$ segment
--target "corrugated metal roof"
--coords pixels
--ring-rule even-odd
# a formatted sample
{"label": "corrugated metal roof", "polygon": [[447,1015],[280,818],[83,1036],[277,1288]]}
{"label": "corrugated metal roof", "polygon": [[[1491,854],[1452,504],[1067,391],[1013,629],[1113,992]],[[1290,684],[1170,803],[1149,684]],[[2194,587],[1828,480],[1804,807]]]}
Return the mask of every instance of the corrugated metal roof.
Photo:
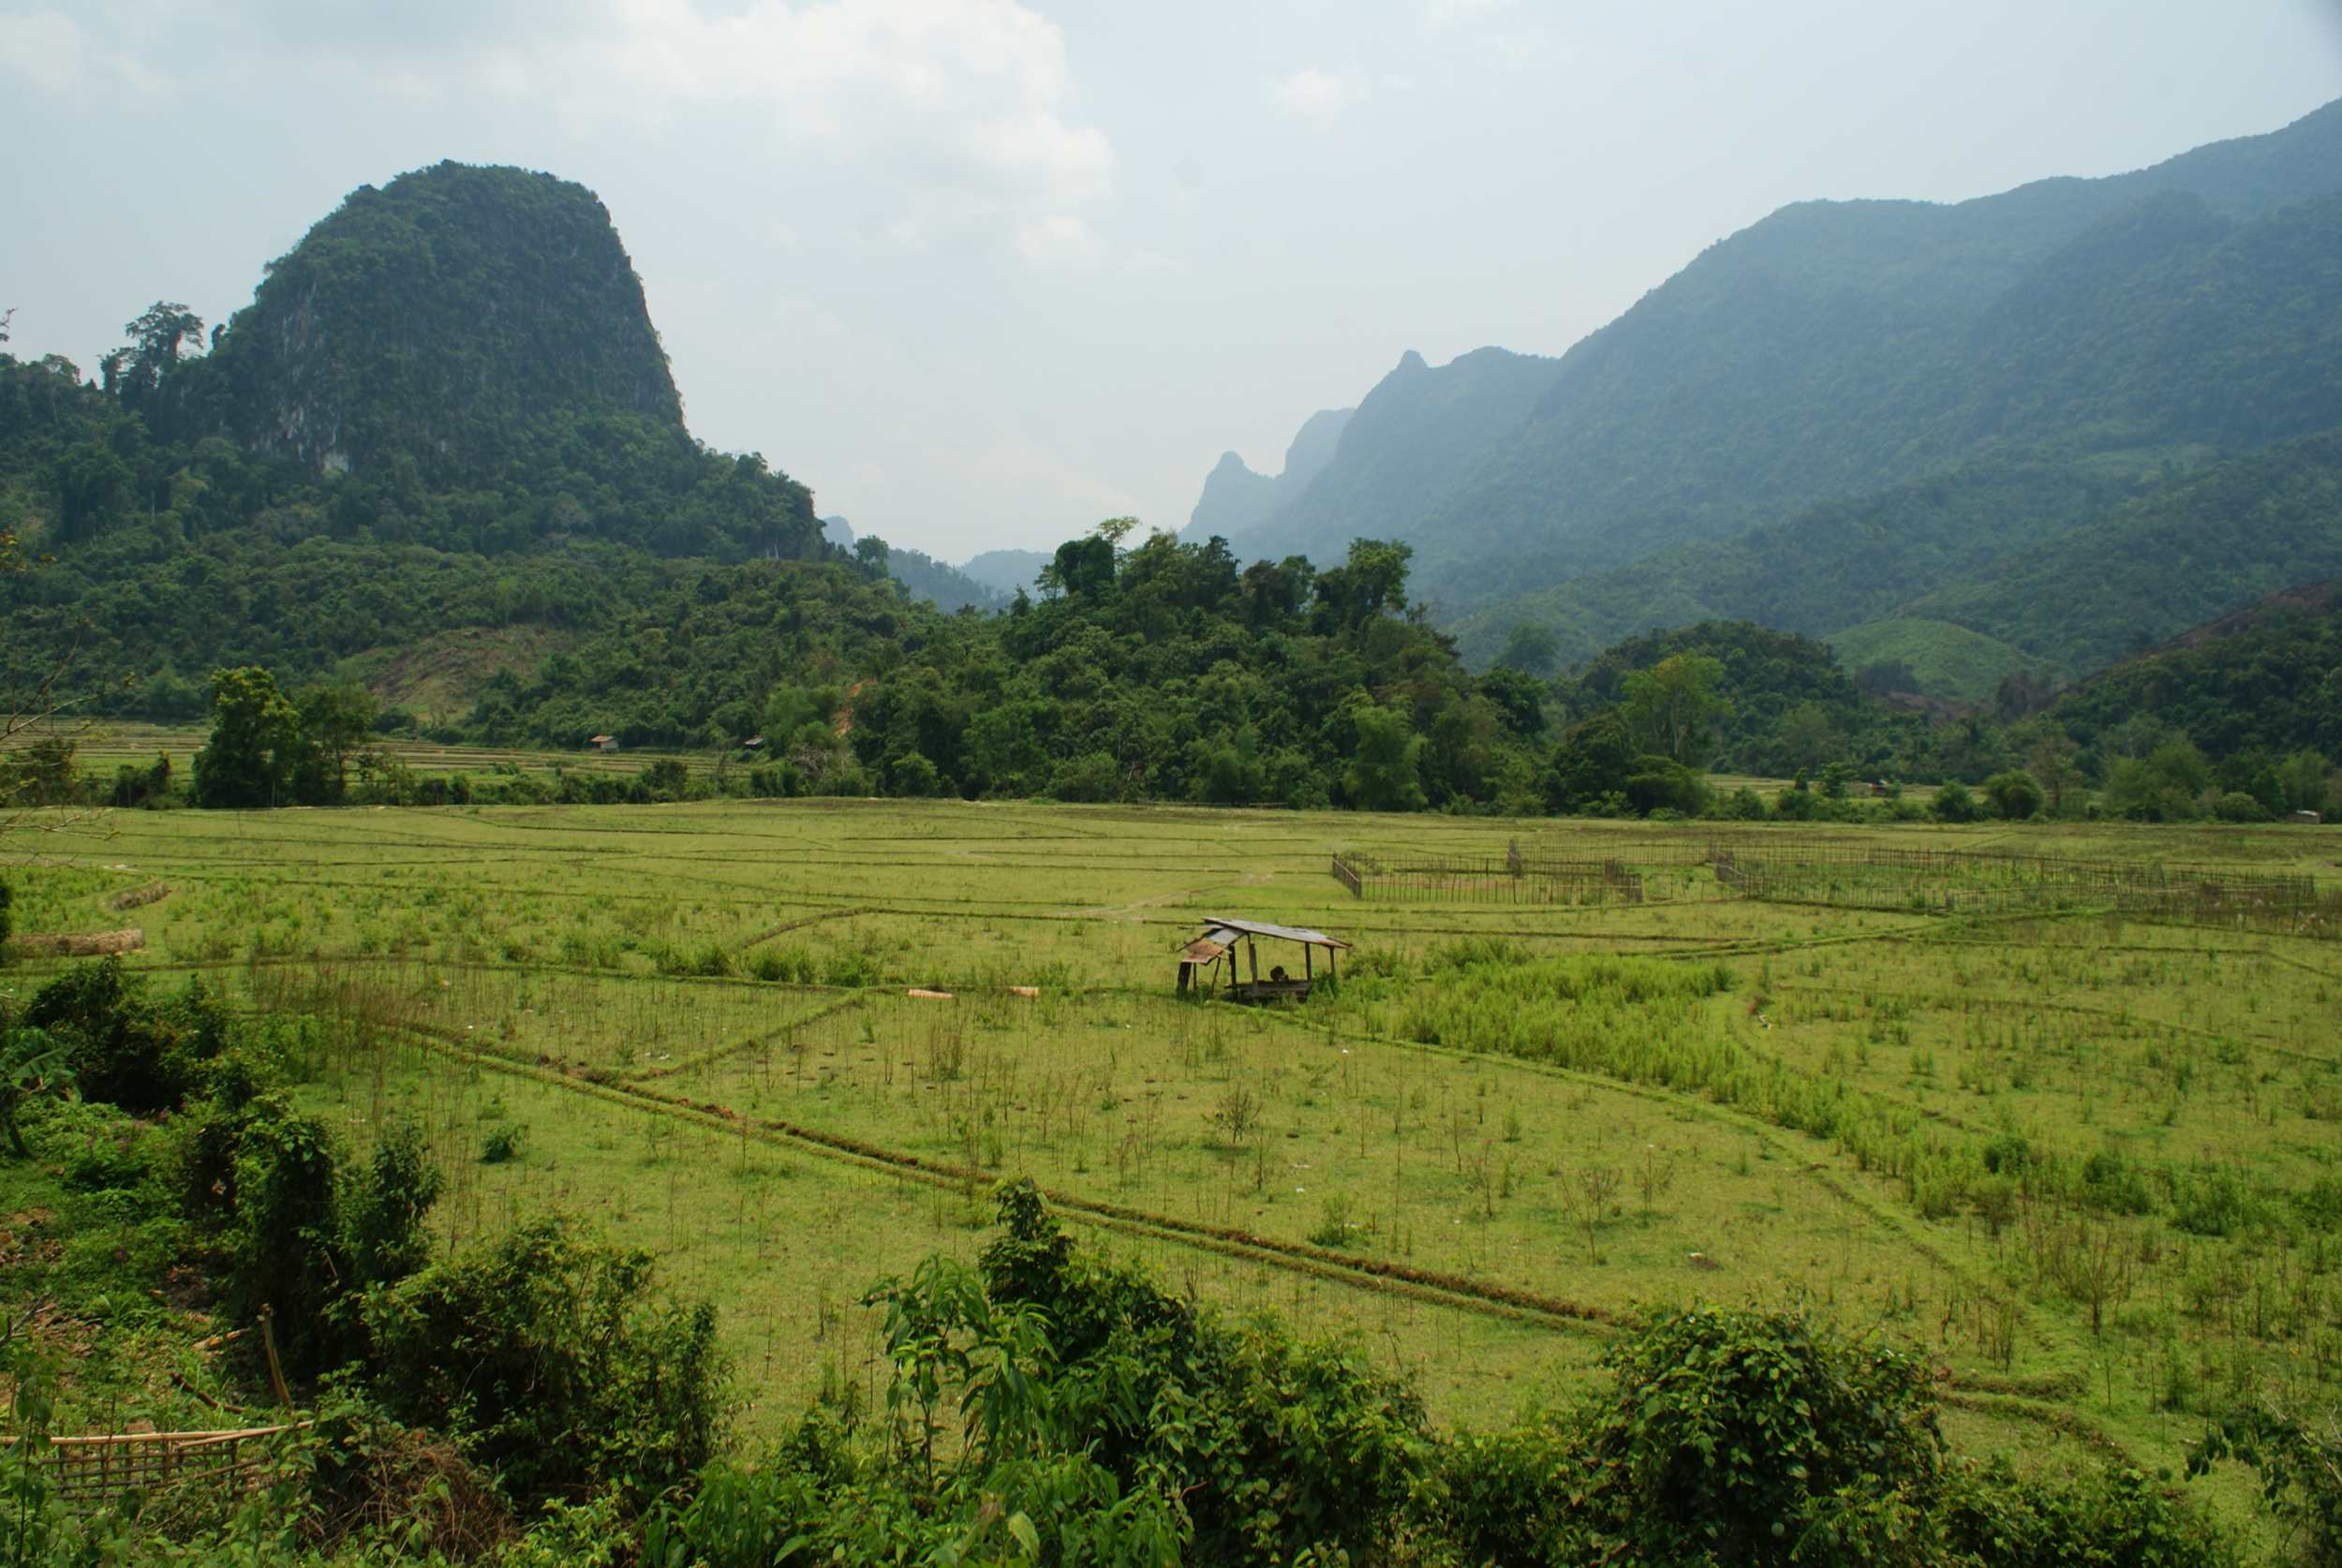
{"label": "corrugated metal roof", "polygon": [[1223,917],[1208,917],[1208,925],[1212,928],[1208,934],[1216,938],[1227,932],[1290,940],[1332,949],[1348,949],[1351,944],[1312,929],[1264,923],[1241,921]]}

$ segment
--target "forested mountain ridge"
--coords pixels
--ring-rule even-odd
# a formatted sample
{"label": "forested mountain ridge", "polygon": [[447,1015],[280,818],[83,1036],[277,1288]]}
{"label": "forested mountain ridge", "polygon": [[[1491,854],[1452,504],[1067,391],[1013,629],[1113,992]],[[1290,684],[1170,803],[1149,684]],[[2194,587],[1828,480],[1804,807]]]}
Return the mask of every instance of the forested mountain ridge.
{"label": "forested mountain ridge", "polygon": [[[1422,593],[1444,619],[1481,610],[1498,626],[1537,615],[1521,590],[1780,523],[1828,501],[1851,502],[1934,472],[2032,451],[2078,459],[2121,450],[2252,446],[2342,423],[2335,367],[2342,302],[2333,257],[2342,250],[2342,103],[2274,133],[2204,148],[2135,173],[2097,180],[2057,179],[1949,206],[1906,201],[1800,202],[1722,242],[1561,358],[1531,406],[1475,432],[1460,475],[1385,472],[1356,483],[1370,456],[1356,426],[1304,500],[1233,543],[1269,554],[1304,527],[1404,539],[1417,546]],[[1630,614],[1631,626],[1668,624],[1668,613]],[[1374,455],[1386,469],[1407,466],[1397,451]],[[1307,508],[1340,495],[1344,504],[1321,515]]]}
{"label": "forested mountain ridge", "polygon": [[543,174],[445,162],[376,186],[361,186],[268,269],[250,304],[234,314],[209,357],[182,366],[156,396],[157,433],[169,436],[229,432],[256,455],[288,455],[312,473],[346,471],[371,478],[411,465],[426,482],[470,482],[524,454],[540,421],[630,415],[673,432],[683,429],[682,406],[631,263],[603,206],[586,187]]}
{"label": "forested mountain ridge", "polygon": [[2328,758],[2342,756],[2342,576],[2283,590],[2115,665],[2061,697],[2040,717],[2081,745],[2115,753],[2128,741],[2179,732],[2217,759],[2315,751]]}
{"label": "forested mountain ridge", "polygon": [[1482,459],[1494,435],[1524,418],[1557,374],[1558,362],[1486,347],[1435,368],[1410,349],[1351,414],[1325,465],[1295,496],[1251,529],[1227,532],[1232,544],[1245,553],[1275,559],[1290,553],[1329,557],[1340,554],[1353,537],[1407,533],[1417,550],[1434,551],[1440,542],[1416,526]]}
{"label": "forested mountain ridge", "polygon": [[0,414],[0,519],[46,550],[104,553],[109,533],[134,521],[205,535],[267,519],[267,533],[495,554],[597,540],[670,556],[816,558],[825,554],[808,490],[754,455],[718,454],[691,438],[631,266],[601,204],[584,187],[538,172],[443,163],[355,193],[267,271],[250,304],[205,342],[200,319],[162,301],[126,326],[128,345],[104,357],[99,389],[61,356],[9,367]]}
{"label": "forested mountain ridge", "polygon": [[1636,632],[1711,619],[1746,620],[1818,639],[1890,614],[1935,585],[1983,569],[2049,534],[2075,527],[2157,481],[2168,463],[2159,453],[2111,454],[2089,464],[2038,451],[1956,466],[1853,501],[1828,502],[1724,540],[1674,545],[1625,566],[1576,577],[1464,620],[1455,629],[1467,658],[1482,664],[1497,657],[1510,629],[1524,622],[1549,629],[1561,661],[1574,663]]}
{"label": "forested mountain ridge", "polygon": [[1673,547],[1628,566],[1574,579],[1460,624],[1459,644],[1475,664],[1500,658],[1514,629],[1524,623],[1549,629],[1561,661],[1581,659],[1634,631],[1713,618],[1743,619],[1831,641],[1844,649],[1850,669],[1885,661],[1944,666],[1916,688],[1933,696],[1976,701],[2017,669],[2077,677],[2302,577],[2342,570],[2342,433],[2329,432],[2223,457],[2186,448],[2114,451],[2079,458],[2050,451],[1968,463],[1849,503],[1829,503],[1721,542]]}
{"label": "forested mountain ridge", "polygon": [[1233,537],[1250,530],[1298,497],[1334,458],[1342,434],[1356,408],[1320,410],[1310,417],[1289,443],[1280,473],[1272,476],[1253,472],[1234,451],[1225,452],[1206,481],[1204,489],[1180,537],[1192,542],[1202,542],[1214,536]]}
{"label": "forested mountain ridge", "polygon": [[2342,572],[2342,430],[2246,452],[2179,473],[2070,530],[2057,533],[1902,606],[1901,614],[1948,621],[2025,650],[2044,662],[2080,674],[2095,671],[2290,584]]}
{"label": "forested mountain ridge", "polygon": [[163,301],[131,321],[94,382],[60,355],[22,363],[0,352],[0,525],[45,566],[0,579],[0,611],[10,624],[0,673],[24,691],[62,661],[64,687],[96,711],[193,717],[213,666],[265,662],[295,679],[392,667],[418,643],[467,629],[507,635],[516,648],[594,627],[663,579],[662,558],[830,560],[807,489],[755,456],[712,452],[690,436],[630,264],[604,209],[585,188],[539,172],[441,164],[355,193],[267,272],[251,304],[208,340],[193,313]]}

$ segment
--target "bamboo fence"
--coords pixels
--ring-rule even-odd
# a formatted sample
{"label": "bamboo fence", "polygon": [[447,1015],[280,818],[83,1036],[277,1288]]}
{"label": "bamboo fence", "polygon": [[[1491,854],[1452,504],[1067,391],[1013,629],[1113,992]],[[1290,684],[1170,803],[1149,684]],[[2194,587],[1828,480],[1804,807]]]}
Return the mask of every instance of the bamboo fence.
{"label": "bamboo fence", "polygon": [[272,1440],[314,1425],[306,1421],[213,1431],[152,1432],[50,1437],[34,1441],[48,1449],[58,1498],[67,1501],[102,1503],[133,1492],[150,1491],[184,1484],[217,1484],[240,1492],[259,1485],[277,1450]]}
{"label": "bamboo fence", "polygon": [[1873,910],[1975,913],[2021,913],[2097,909],[2138,920],[2231,926],[2332,939],[2342,938],[2342,892],[2320,890],[2312,877],[1976,851],[1900,850],[1820,841],[1801,843],[1714,845],[1710,863],[1720,884],[1752,898]]}

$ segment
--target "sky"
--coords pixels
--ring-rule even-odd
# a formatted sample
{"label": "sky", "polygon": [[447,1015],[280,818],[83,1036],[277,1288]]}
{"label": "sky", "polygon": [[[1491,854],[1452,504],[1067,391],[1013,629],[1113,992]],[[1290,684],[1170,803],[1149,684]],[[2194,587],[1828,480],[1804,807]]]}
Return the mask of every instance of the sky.
{"label": "sky", "polygon": [[952,561],[991,547],[1048,548],[1111,515],[1178,528],[1223,450],[1269,473],[1311,411],[1353,405],[1411,348],[1437,364],[1485,344],[1557,355],[1716,242],[1793,200],[1891,197],[1956,201],[2050,175],[2119,173],[2211,141],[2273,130],[2342,94],[2342,0],[0,0],[0,144],[14,150],[0,207],[0,293],[20,358],[61,351],[89,369],[148,303],[170,298],[217,322],[249,301],[261,271],[353,188],[447,158],[548,170],[599,193],[634,259],[697,436],[724,451],[756,451],[814,489],[821,512]]}

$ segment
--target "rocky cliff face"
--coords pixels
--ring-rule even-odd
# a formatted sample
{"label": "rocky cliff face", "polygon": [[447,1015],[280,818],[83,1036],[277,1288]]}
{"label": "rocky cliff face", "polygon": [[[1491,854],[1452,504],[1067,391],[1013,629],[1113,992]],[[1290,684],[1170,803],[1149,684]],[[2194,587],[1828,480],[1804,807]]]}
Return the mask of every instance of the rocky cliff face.
{"label": "rocky cliff face", "polygon": [[180,420],[225,428],[256,451],[290,455],[317,473],[379,473],[399,460],[418,464],[427,481],[463,481],[491,470],[522,451],[571,442],[592,420],[623,415],[680,431],[682,408],[632,265],[600,201],[586,188],[540,172],[445,163],[352,194],[271,268],[250,305],[234,316],[215,349],[173,389]]}

